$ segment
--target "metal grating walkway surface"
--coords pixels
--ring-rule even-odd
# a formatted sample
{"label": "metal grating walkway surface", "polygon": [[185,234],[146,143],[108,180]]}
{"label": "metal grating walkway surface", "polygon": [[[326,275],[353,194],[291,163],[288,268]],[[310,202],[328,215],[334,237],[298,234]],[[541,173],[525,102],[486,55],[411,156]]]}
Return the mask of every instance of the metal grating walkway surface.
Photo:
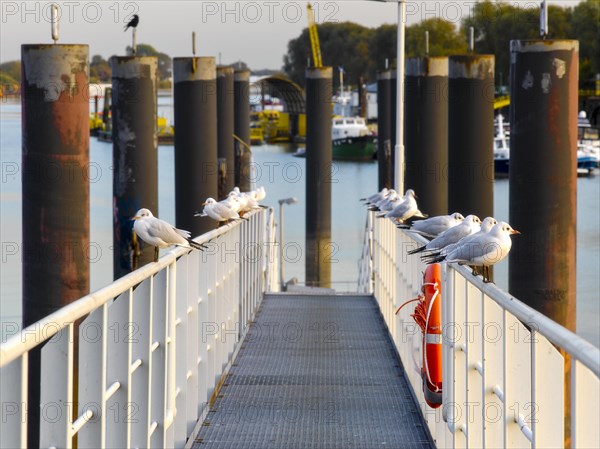
{"label": "metal grating walkway surface", "polygon": [[304,449],[313,448],[434,448],[411,393],[374,299],[368,296],[324,295],[288,295],[266,296],[226,379],[193,447],[200,448]]}

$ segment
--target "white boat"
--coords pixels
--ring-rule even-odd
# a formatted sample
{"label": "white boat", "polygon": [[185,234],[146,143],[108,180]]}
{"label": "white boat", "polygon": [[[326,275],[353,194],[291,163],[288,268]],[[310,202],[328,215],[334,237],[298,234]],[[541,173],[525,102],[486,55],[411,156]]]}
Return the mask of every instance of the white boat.
{"label": "white boat", "polygon": [[[600,144],[599,129],[591,127],[585,112],[581,111],[578,118],[577,162],[577,170],[579,175],[586,175],[590,174],[600,166]],[[496,177],[507,177],[509,173],[510,147],[510,131],[506,126],[502,115],[498,114],[494,121],[495,128],[494,145],[494,168]]]}

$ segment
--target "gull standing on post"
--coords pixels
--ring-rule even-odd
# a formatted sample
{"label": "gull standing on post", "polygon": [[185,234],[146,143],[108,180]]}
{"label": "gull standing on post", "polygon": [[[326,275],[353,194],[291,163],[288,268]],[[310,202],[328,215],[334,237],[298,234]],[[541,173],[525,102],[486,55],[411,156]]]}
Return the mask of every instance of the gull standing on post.
{"label": "gull standing on post", "polygon": [[458,244],[446,255],[442,255],[429,261],[428,263],[444,262],[457,263],[462,265],[479,266],[483,266],[483,276],[484,282],[490,282],[489,271],[489,267],[503,260],[508,254],[512,246],[511,235],[521,233],[515,230],[506,222],[499,222],[487,233],[480,234],[464,244]]}
{"label": "gull standing on post", "polygon": [[131,220],[135,220],[133,228],[136,234],[146,243],[155,247],[154,258],[154,262],[158,262],[159,249],[174,245],[194,249],[201,250],[206,247],[190,239],[190,231],[178,229],[167,222],[153,216],[152,212],[148,209],[142,207]]}

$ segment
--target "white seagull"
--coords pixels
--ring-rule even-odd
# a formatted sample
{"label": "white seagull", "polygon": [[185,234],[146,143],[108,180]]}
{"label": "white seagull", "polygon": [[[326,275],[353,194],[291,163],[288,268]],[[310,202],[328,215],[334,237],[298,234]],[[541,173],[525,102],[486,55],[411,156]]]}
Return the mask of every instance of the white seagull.
{"label": "white seagull", "polygon": [[155,247],[154,262],[158,261],[159,248],[163,248],[174,245],[194,249],[201,250],[206,247],[192,240],[189,231],[178,229],[167,222],[153,216],[152,212],[148,209],[142,207],[133,218],[134,222],[133,228],[136,234],[146,243]]}
{"label": "white seagull", "polygon": [[404,198],[402,202],[394,207],[395,208],[386,213],[379,214],[378,217],[390,218],[398,222],[403,222],[415,216],[426,218],[427,216],[422,213],[418,208],[416,200],[416,194],[412,189],[408,189],[403,198]]}
{"label": "white seagull", "polygon": [[448,229],[429,242],[428,244],[414,250],[408,251],[408,254],[413,254],[424,251],[429,251],[440,250],[449,245],[457,242],[463,238],[479,231],[481,227],[481,221],[476,215],[468,215],[461,223]]}
{"label": "white seagull", "polygon": [[461,223],[464,219],[463,215],[457,212],[450,215],[435,216],[424,220],[413,222],[411,226],[405,225],[399,225],[398,227],[402,229],[407,229],[408,231],[417,233],[427,237],[434,238],[448,229]]}
{"label": "white seagull", "polygon": [[445,256],[441,255],[429,263],[442,262],[458,263],[462,265],[483,266],[484,282],[490,282],[489,273],[489,267],[503,260],[508,254],[512,246],[512,241],[510,237],[513,234],[520,234],[520,232],[513,229],[507,222],[499,222],[487,233],[480,234],[464,244],[459,244]]}
{"label": "white seagull", "polygon": [[[459,245],[467,244],[473,241],[483,234],[487,233],[498,223],[496,219],[492,217],[486,217],[482,222],[479,231],[473,234],[467,236],[463,238],[457,242],[449,245],[445,247],[439,251],[426,254],[422,256],[422,260],[424,260],[427,264],[431,260],[436,259],[440,256],[446,256]],[[474,275],[476,272],[474,269]]]}
{"label": "white seagull", "polygon": [[381,191],[369,196],[369,197],[365,198],[361,198],[360,201],[364,201],[369,204],[374,204],[384,198],[388,195],[388,190],[385,186]]}
{"label": "white seagull", "polygon": [[218,202],[212,198],[208,198],[202,205],[204,208],[202,213],[197,212],[193,216],[207,216],[220,223],[225,222],[232,220],[240,219],[238,212],[231,208],[228,204],[231,204],[229,199],[222,201],[223,202]]}

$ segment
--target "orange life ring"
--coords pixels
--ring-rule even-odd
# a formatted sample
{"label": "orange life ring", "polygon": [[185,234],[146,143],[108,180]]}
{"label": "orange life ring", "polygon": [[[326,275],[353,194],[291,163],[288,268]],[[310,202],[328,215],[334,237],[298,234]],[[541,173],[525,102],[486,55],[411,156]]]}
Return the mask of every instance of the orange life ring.
{"label": "orange life ring", "polygon": [[425,399],[428,405],[433,408],[439,408],[442,404],[442,324],[441,301],[442,297],[441,284],[441,265],[437,263],[428,266],[424,274],[424,279],[422,290],[424,297],[423,305],[425,317],[425,326],[423,334],[423,361],[421,371],[423,382],[423,388]]}

